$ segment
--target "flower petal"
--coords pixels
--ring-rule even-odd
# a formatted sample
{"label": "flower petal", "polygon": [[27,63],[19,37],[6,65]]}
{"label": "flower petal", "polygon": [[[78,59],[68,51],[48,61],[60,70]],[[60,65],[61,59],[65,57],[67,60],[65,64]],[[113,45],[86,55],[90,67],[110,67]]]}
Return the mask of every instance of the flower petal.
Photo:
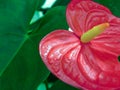
{"label": "flower petal", "polygon": [[110,53],[114,54],[118,57],[120,54],[120,25],[119,27],[120,24],[117,25],[117,22],[116,25],[113,25],[109,27],[106,31],[99,36],[95,38],[95,39],[91,41],[92,46],[96,48],[96,49],[100,49]]}
{"label": "flower petal", "polygon": [[110,87],[115,87],[113,88],[118,87],[120,86],[120,76],[119,78],[120,72],[120,62],[118,61],[117,54],[111,53],[109,50],[109,52],[101,48],[99,48],[91,46],[91,49],[94,55],[95,59],[96,62],[99,67],[99,69],[100,67],[102,71],[99,75],[98,78],[99,84],[104,85]]}
{"label": "flower petal", "polygon": [[[114,90],[114,88],[119,86],[120,85],[119,80],[120,82],[119,75],[120,72],[118,72],[120,68],[119,62],[117,62],[113,59],[117,56],[111,54],[111,53],[101,51],[97,49],[92,47],[92,44],[81,44],[78,37],[71,32],[63,30],[58,30],[49,34],[45,37],[42,40],[39,47],[40,53],[43,60],[46,65],[50,71],[60,79],[65,82],[73,86],[80,88],[82,87],[86,89],[93,90],[104,90],[102,89],[110,90]],[[108,56],[103,56],[106,55]],[[108,61],[111,60],[110,62]],[[109,57],[110,56],[112,57]]]}
{"label": "flower petal", "polygon": [[[63,30],[58,30],[49,34],[45,37],[42,40],[39,47],[40,52],[42,59],[50,71],[60,79],[65,82],[71,85],[79,88],[83,87],[84,89],[95,90],[102,90],[100,89],[113,90],[105,86],[99,86],[99,85],[95,83],[97,79],[97,77],[101,71],[97,65],[95,65],[97,64],[91,65],[95,67],[91,67],[90,65],[92,62],[92,61],[90,62],[91,59],[89,58],[92,53],[88,51],[89,48],[88,45],[86,45],[87,48],[84,49],[84,47],[80,42],[79,38],[76,36],[71,32]],[[97,62],[94,59],[93,57],[93,62]],[[87,78],[90,77],[91,79],[91,80]],[[86,57],[87,55],[87,59]],[[90,68],[92,69],[89,69]]]}
{"label": "flower petal", "polygon": [[[94,85],[96,85],[96,87],[92,87],[92,86],[91,84],[91,90],[102,90],[106,88],[109,88],[106,90],[114,90],[114,88],[118,88],[120,85],[120,76],[119,78],[120,72],[120,62],[118,62],[116,55],[110,53],[102,50],[100,48],[100,50],[95,47],[94,47],[90,44],[88,45],[84,45],[82,48],[81,54],[79,55],[78,64],[79,68],[81,72],[88,81],[85,83],[88,84],[90,82]],[[86,85],[85,87],[90,88],[90,86]]]}
{"label": "flower petal", "polygon": [[76,34],[79,36],[85,32],[90,29],[94,26],[105,22],[108,22],[108,17],[110,13],[111,15],[111,12],[105,7],[99,4],[89,0],[83,1],[80,0],[79,3],[78,0],[77,1],[76,3],[75,1],[77,0],[72,0],[74,1],[70,1],[72,2],[68,5],[66,14],[67,20],[68,23],[70,27],[75,33]]}
{"label": "flower petal", "polygon": [[97,65],[101,68],[102,72],[100,73],[98,77],[99,79],[99,83],[102,83],[100,84],[105,85],[111,87],[111,86],[118,87],[120,86],[120,76],[119,78],[120,72],[120,63],[118,59],[118,57],[120,54],[120,25],[119,27],[120,23],[120,19],[113,16],[109,16],[112,18],[109,19],[110,25],[110,27],[103,33],[90,42],[91,44],[90,46],[95,58],[96,58],[96,62],[98,63]]}
{"label": "flower petal", "polygon": [[[64,62],[65,62],[67,61],[63,59],[64,56],[73,49],[75,49],[74,51],[74,55],[78,55],[77,54],[81,48],[80,43],[80,41],[78,37],[76,36],[71,32],[64,30],[57,30],[55,31],[54,31],[49,34],[45,37],[44,37],[40,43],[39,49],[42,59],[50,71],[60,79],[67,83],[72,85],[76,87],[80,86],[77,84],[79,83],[77,83],[69,77],[67,76],[65,72],[67,72],[67,70],[64,69],[63,71],[63,66],[65,66],[61,63]],[[70,69],[71,68],[73,67],[71,67],[70,66],[68,72]]]}

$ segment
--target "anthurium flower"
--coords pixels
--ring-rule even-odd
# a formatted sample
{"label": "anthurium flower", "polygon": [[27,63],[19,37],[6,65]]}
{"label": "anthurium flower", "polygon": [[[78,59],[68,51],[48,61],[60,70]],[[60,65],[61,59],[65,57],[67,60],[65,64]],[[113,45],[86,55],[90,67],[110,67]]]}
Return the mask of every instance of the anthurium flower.
{"label": "anthurium flower", "polygon": [[50,33],[42,39],[39,46],[40,54],[44,62],[50,71],[60,79],[65,82],[69,84],[78,88],[82,88],[85,90],[120,90],[120,63],[118,59],[118,58],[120,54],[120,18],[115,17],[110,11],[110,10],[103,6],[90,0],[71,0],[67,7],[66,14],[67,21],[69,25],[69,26],[72,31],[59,29],[54,31]]}

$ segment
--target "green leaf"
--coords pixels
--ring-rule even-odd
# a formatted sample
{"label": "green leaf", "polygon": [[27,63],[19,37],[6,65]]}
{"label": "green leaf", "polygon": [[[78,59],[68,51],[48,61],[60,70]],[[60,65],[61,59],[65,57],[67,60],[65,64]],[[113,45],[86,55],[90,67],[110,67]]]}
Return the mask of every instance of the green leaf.
{"label": "green leaf", "polygon": [[120,3],[119,5],[120,1],[120,0],[93,0],[109,8],[114,15],[120,17]]}
{"label": "green leaf", "polygon": [[52,7],[59,6],[65,6],[72,0],[63,0],[65,1],[61,0],[56,0],[56,2],[54,3]]}
{"label": "green leaf", "polygon": [[63,82],[59,80],[49,89],[47,90],[81,90],[79,89],[78,89],[67,84],[66,84]]}
{"label": "green leaf", "polygon": [[33,15],[38,3],[38,0],[2,0],[0,3],[0,14],[1,12],[0,17],[0,77],[4,71],[9,64],[14,58],[25,41],[26,39],[27,29],[26,29]]}
{"label": "green leaf", "polygon": [[[42,17],[42,15],[41,16],[39,11],[37,11],[34,13],[33,18],[31,20],[30,24],[32,24],[38,20]],[[42,13],[42,12],[41,13]]]}
{"label": "green leaf", "polygon": [[66,20],[66,7],[62,6],[57,6],[59,7],[56,7],[48,11],[42,19],[40,19],[40,22],[38,22],[34,23],[32,27],[36,27],[34,26],[38,27],[34,29],[37,29],[35,30],[34,31],[30,33],[32,38],[33,37],[34,37],[40,41],[43,37],[52,31],[59,29],[66,29],[67,31],[68,27]]}
{"label": "green leaf", "polygon": [[39,0],[38,6],[37,9],[39,10],[46,0]]}
{"label": "green leaf", "polygon": [[[8,62],[5,60],[9,59],[7,55],[7,52],[12,55],[8,56],[10,57],[10,61],[7,65],[7,67],[6,69],[0,78],[0,90],[32,90],[36,89],[38,85],[46,79],[48,78],[49,72],[48,70],[40,58],[39,53],[39,48],[38,50],[40,40],[47,34],[55,29],[59,29],[62,28],[66,29],[68,28],[65,17],[65,7],[58,7],[51,9],[41,20],[36,22],[35,25],[36,26],[31,27],[31,30],[27,30],[27,28],[18,30],[20,29],[19,28],[17,29],[12,27],[11,29],[10,27],[10,31],[8,30],[10,33],[13,28],[15,30],[13,30],[15,34],[11,34],[8,39],[6,36],[5,39],[7,38],[9,42],[5,47],[0,49],[6,50],[5,52],[5,56],[2,63],[1,61],[0,64],[5,64],[3,63],[4,62]],[[25,33],[20,33],[16,31],[20,31],[22,32],[21,30],[23,30],[27,32]],[[15,49],[11,52],[8,52],[12,49]],[[8,47],[9,49],[10,50],[7,51]],[[10,26],[13,26],[11,23]],[[8,45],[10,46],[7,47],[7,45]],[[20,19],[22,20],[21,17]],[[16,27],[15,24],[14,26]],[[57,24],[56,22],[57,20]],[[27,25],[25,26],[27,27]],[[18,44],[18,48],[17,46]],[[5,26],[4,27],[5,29]],[[35,29],[37,30],[34,30]]]}
{"label": "green leaf", "polygon": [[38,90],[46,90],[46,87],[44,83],[41,83],[37,89]]}
{"label": "green leaf", "polygon": [[45,66],[40,58],[38,48],[38,44],[34,43],[34,41],[33,41],[29,38],[27,39],[17,54],[14,58],[14,59],[10,65],[8,67],[0,79],[0,90],[35,90],[39,84],[40,83],[42,82],[48,77],[49,73],[49,72]]}

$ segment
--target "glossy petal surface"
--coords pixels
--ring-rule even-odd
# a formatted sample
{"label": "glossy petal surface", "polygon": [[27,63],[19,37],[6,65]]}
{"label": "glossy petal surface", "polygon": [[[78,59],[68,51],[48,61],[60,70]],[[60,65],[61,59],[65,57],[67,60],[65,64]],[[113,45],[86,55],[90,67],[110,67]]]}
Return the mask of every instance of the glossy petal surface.
{"label": "glossy petal surface", "polygon": [[[81,48],[80,42],[78,37],[77,37],[71,32],[63,30],[58,30],[56,31],[55,31],[49,34],[44,38],[43,39],[40,44],[40,47],[39,48],[41,56],[44,62],[47,66],[49,70],[53,73],[59,78],[65,82],[66,82],[70,84],[76,86],[80,86],[72,79],[68,77],[70,76],[68,75],[76,77],[75,73],[77,73],[78,68],[76,64],[77,56]],[[77,67],[77,69],[76,69],[73,67]],[[72,70],[74,69],[74,71]]]}
{"label": "glossy petal surface", "polygon": [[[110,11],[105,7],[90,0],[72,0],[68,6],[66,13],[68,23],[73,32],[68,31],[64,30],[57,30],[52,32],[45,37],[43,39],[40,43],[40,47],[39,48],[41,56],[43,60],[47,66],[50,71],[63,81],[67,83],[76,87],[85,89],[86,90],[119,90],[120,86],[120,62],[118,61],[118,57],[120,54],[120,18],[118,18],[112,15]],[[82,43],[80,40],[81,35],[88,30],[97,25],[106,22],[110,23],[110,27],[105,30],[102,34],[98,36],[88,43]]]}
{"label": "glossy petal surface", "polygon": [[94,26],[105,22],[108,22],[109,14],[111,14],[111,12],[105,7],[94,2],[88,0],[86,1],[84,0],[78,3],[79,2],[75,2],[76,0],[75,1],[73,0],[68,6],[66,13],[68,23],[70,27],[74,32],[76,34],[79,36],[80,36],[85,32],[90,29]]}

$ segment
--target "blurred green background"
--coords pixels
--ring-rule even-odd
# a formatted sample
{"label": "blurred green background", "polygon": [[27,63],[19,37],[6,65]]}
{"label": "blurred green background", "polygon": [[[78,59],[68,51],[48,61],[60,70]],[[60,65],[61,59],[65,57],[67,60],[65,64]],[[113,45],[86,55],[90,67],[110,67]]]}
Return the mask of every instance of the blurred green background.
{"label": "blurred green background", "polygon": [[[66,21],[65,13],[66,7],[70,0],[1,0],[0,3],[0,90],[62,90],[79,90],[76,88],[68,85],[64,83],[51,74],[42,61],[39,55],[38,47],[39,45],[40,40],[48,33],[57,29],[68,29],[68,25]],[[120,0],[94,0],[94,1],[103,5],[109,8],[115,16],[120,17],[120,8],[119,6]]]}

